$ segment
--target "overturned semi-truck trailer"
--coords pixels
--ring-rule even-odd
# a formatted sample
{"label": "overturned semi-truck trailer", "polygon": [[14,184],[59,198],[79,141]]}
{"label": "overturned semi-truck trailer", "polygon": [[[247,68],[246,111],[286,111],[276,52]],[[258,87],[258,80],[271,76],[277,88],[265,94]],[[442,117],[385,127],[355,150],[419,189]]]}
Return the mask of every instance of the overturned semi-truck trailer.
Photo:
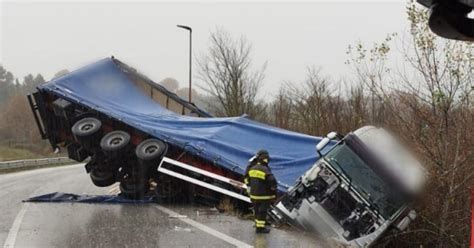
{"label": "overturned semi-truck trailer", "polygon": [[[380,129],[365,127],[343,137],[332,133],[323,138],[306,135],[274,127],[251,120],[245,117],[214,118],[203,110],[186,101],[114,58],[107,58],[41,85],[36,92],[28,97],[42,137],[49,140],[54,149],[66,148],[70,157],[78,161],[90,160],[85,167],[95,185],[103,187],[119,182],[122,195],[132,198],[141,198],[153,187],[159,197],[185,196],[218,197],[223,194],[248,203],[249,199],[242,181],[248,160],[258,149],[265,148],[271,155],[271,168],[278,181],[279,199],[271,213],[275,219],[327,235],[341,242],[359,246],[369,246],[390,228],[404,229],[416,215],[408,206],[424,182],[425,175],[422,166],[387,133]],[[381,151],[378,147],[393,149],[393,154]],[[184,181],[197,186],[190,188],[185,187]],[[410,172],[400,174],[401,169]]]}

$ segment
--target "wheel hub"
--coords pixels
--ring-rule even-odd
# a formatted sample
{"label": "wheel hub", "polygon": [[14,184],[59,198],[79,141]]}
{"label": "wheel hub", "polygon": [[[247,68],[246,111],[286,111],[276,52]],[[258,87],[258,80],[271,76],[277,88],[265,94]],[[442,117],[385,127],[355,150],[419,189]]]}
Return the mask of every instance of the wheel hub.
{"label": "wheel hub", "polygon": [[82,132],[83,131],[87,131],[91,130],[94,126],[94,125],[90,123],[87,123],[85,124],[81,127]]}
{"label": "wheel hub", "polygon": [[145,148],[145,153],[150,154],[151,154],[155,153],[158,149],[158,147],[154,145],[152,145]]}
{"label": "wheel hub", "polygon": [[121,142],[122,144],[123,139],[120,137],[115,137],[111,139],[110,144],[115,146],[120,144]]}

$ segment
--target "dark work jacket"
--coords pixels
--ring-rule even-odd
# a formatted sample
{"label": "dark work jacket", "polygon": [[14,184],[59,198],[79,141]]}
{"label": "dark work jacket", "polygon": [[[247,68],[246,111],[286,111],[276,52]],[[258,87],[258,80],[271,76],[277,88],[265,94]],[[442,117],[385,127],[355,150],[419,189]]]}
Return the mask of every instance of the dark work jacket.
{"label": "dark work jacket", "polygon": [[248,166],[246,172],[244,181],[247,186],[251,188],[249,194],[252,201],[266,200],[270,200],[276,198],[276,188],[277,184],[276,180],[268,166],[258,163],[257,164]]}

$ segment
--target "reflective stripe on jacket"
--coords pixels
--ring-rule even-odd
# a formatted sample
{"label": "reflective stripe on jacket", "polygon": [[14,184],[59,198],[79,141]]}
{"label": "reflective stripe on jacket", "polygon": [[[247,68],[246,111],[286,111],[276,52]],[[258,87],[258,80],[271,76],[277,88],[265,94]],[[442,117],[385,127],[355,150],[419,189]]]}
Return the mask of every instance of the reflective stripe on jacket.
{"label": "reflective stripe on jacket", "polygon": [[275,195],[263,196],[257,196],[250,194],[250,198],[253,200],[268,200],[275,199],[276,196]]}
{"label": "reflective stripe on jacket", "polygon": [[270,200],[276,198],[276,181],[269,167],[263,164],[257,163],[258,164],[248,166],[245,177],[244,181],[250,189],[249,195],[252,200]]}

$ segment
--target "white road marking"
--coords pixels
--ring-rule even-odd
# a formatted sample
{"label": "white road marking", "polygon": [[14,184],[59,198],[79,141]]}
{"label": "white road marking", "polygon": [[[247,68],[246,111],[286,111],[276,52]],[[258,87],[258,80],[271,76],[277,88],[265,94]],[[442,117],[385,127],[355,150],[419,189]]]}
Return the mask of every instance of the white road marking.
{"label": "white road marking", "polygon": [[[20,230],[21,225],[25,214],[28,210],[29,204],[25,202],[16,216],[3,246],[5,248],[13,248],[15,245],[17,236]],[[79,165],[74,165],[62,167],[52,168],[47,168],[34,170],[23,172],[13,173],[7,177],[16,177],[28,175],[37,173],[48,172],[52,170],[59,170],[75,168],[84,164],[77,164]],[[36,195],[47,185],[43,185],[43,186],[34,191],[29,197]]]}
{"label": "white road marking", "polygon": [[21,208],[14,221],[13,224],[10,229],[6,240],[3,247],[6,248],[13,248],[15,245],[16,239],[23,219],[28,207],[28,203],[24,203]]}
{"label": "white road marking", "polygon": [[[10,229],[7,237],[3,247],[6,248],[12,248],[15,246],[16,240],[18,234],[25,214],[28,209],[30,203],[24,202],[19,212],[15,218],[13,223]],[[44,186],[43,186],[34,191],[30,196],[30,197],[37,194]]]}
{"label": "white road marking", "polygon": [[[227,235],[189,218],[177,218],[180,220],[200,230],[218,238],[228,243],[237,247],[248,248],[254,247]],[[20,230],[23,219],[27,211],[30,204],[24,202],[14,221],[10,229],[6,240],[3,247],[6,248],[11,248],[15,247],[16,239]],[[180,216],[180,214],[172,210],[157,204],[156,208],[161,211],[171,216]],[[35,173],[32,171],[26,171],[28,172],[16,173],[12,173],[18,175],[12,175],[7,177],[12,177],[29,175]],[[32,195],[37,194],[44,186],[37,189]],[[40,169],[45,171],[52,169],[58,169],[56,168],[50,168],[46,169]],[[73,166],[69,166],[69,168],[73,168],[81,165],[75,165]]]}
{"label": "white road marking", "polygon": [[[203,224],[193,220],[189,218],[177,218],[180,220],[198,229],[218,238],[230,244],[240,248],[240,247],[245,248],[249,248],[254,247],[241,241],[227,235],[209,227]],[[156,208],[165,213],[171,216],[180,216],[180,214],[160,205],[157,205]]]}

